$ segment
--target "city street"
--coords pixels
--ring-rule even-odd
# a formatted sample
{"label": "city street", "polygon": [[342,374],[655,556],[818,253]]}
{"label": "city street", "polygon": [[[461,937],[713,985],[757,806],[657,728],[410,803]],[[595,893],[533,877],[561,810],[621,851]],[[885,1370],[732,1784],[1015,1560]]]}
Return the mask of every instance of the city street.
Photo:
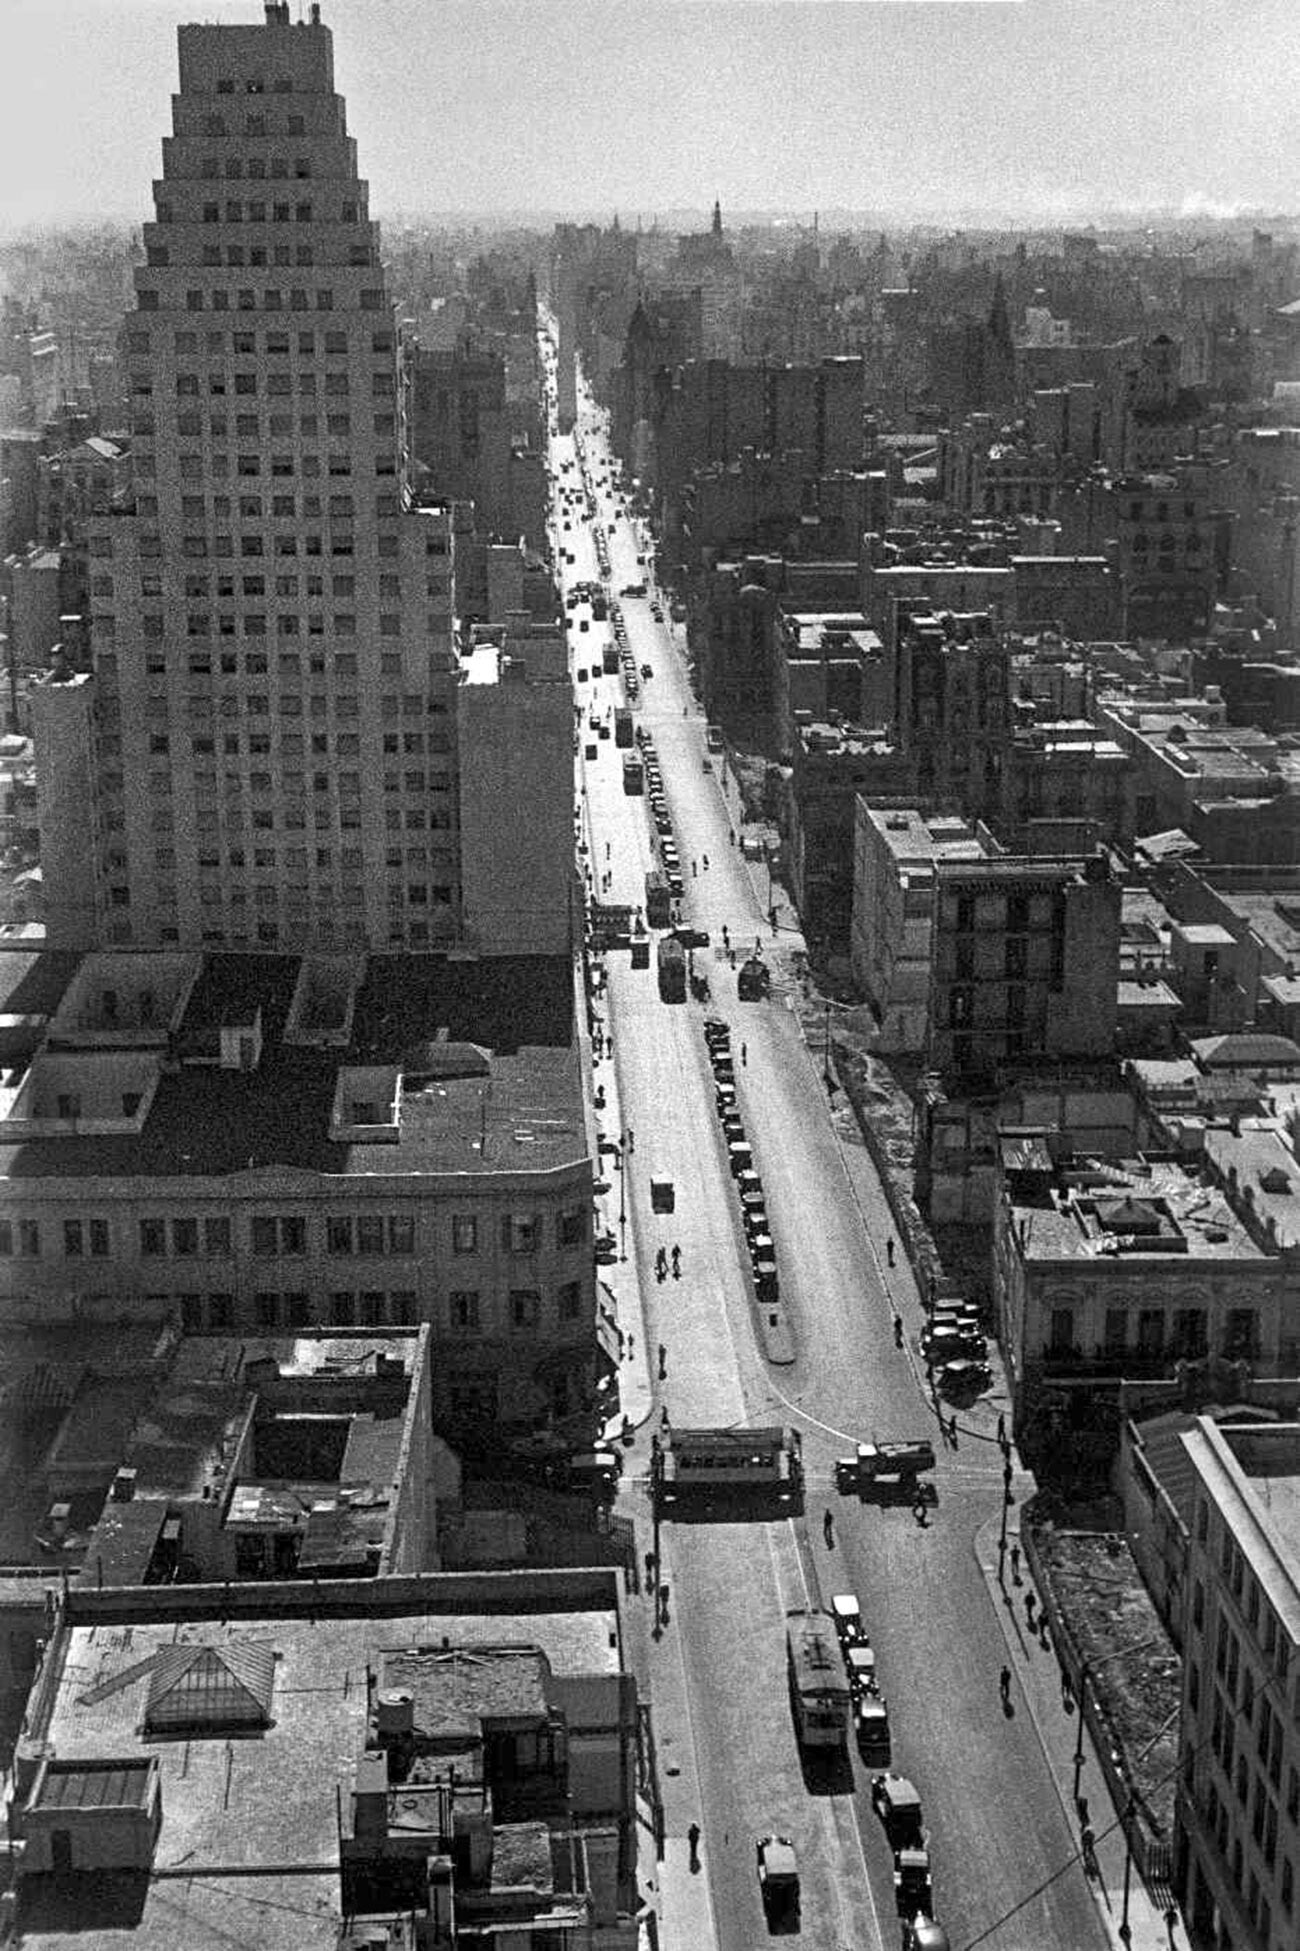
{"label": "city street", "polygon": [[[889,1852],[869,1802],[870,1773],[858,1758],[835,1788],[805,1780],[785,1686],[784,1610],[857,1591],[892,1715],[895,1767],[918,1785],[929,1824],[936,1912],[956,1946],[1021,1951],[1107,1942],[1029,1714],[1002,1712],[997,1685],[1006,1643],[975,1556],[975,1535],[1001,1508],[1002,1458],[983,1416],[949,1450],[941,1443],[915,1345],[921,1314],[906,1266],[887,1267],[885,1202],[861,1154],[850,1179],[829,1110],[820,1049],[806,1047],[789,996],[799,937],[769,927],[765,871],[743,862],[716,772],[703,771],[704,727],[688,686],[682,632],[652,619],[649,596],[621,601],[636,664],[650,663],[637,718],[654,736],[683,865],[683,918],[713,938],[694,958],[713,991],[707,1009],[731,1022],[739,1102],[765,1189],[796,1360],[777,1369],[764,1360],[735,1193],[724,1157],[698,1003],[664,1004],[654,976],[612,953],[597,1016],[612,1044],[622,1122],[636,1137],[626,1162],[627,1246],[640,1274],[648,1346],[666,1351],[657,1399],[676,1424],[792,1423],[803,1433],[807,1513],[786,1523],[665,1523],[663,1577],[670,1589],[669,1623],[658,1638],[642,1635],[670,1832],[692,1818],[674,1799],[675,1768],[698,1784],[702,1852],[718,1943],[742,1951],[765,1933],[755,1872],[754,1839],[773,1829],[795,1842],[803,1881],[802,1940],[832,1951],[898,1944]],[[588,714],[621,701],[620,680],[606,676],[580,687],[579,789],[596,897],[640,907],[653,854],[646,799],[625,794],[613,737],[598,739],[596,760],[583,759]],[[934,1439],[939,1500],[924,1528],[906,1506],[880,1508],[833,1493],[832,1460],[862,1438]],[[650,576],[635,560],[644,549],[605,491],[596,489],[614,591]],[[771,1001],[742,1004],[720,940],[724,923],[742,956],[759,940],[775,974]],[[581,511],[565,509],[558,533],[564,586],[599,579],[594,545]],[[620,1501],[649,1546],[648,1428],[634,1446]],[[575,668],[589,668],[610,628],[581,605],[571,637]],[[611,467],[588,400],[580,426],[592,481]],[[572,438],[552,438],[557,489],[579,483]],[[674,1179],[676,1211],[651,1215],[650,1170]],[[681,1246],[682,1280],[655,1281],[655,1250]],[[893,1308],[905,1321],[907,1347],[894,1346]],[[825,1510],[834,1510],[834,1547],[822,1535]]]}

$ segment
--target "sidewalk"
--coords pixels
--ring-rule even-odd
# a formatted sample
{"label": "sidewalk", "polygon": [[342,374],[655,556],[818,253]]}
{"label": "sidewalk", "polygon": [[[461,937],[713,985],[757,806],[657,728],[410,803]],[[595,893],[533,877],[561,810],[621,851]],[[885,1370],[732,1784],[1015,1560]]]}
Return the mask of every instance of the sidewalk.
{"label": "sidewalk", "polygon": [[[1074,1756],[1078,1733],[1077,1706],[1065,1711],[1061,1672],[1053,1646],[1043,1647],[1024,1621],[1024,1594],[1031,1589],[1026,1563],[1022,1557],[1018,1585],[1013,1582],[1010,1547],[1019,1545],[1019,1509],[1033,1488],[1033,1478],[1017,1469],[1011,1485],[1016,1501],[1009,1514],[1004,1586],[998,1576],[1000,1518],[990,1518],[975,1538],[976,1555],[1007,1644],[1007,1663],[1013,1672],[1012,1705],[1030,1713],[1073,1837],[1080,1838],[1081,1826],[1074,1802]],[[1091,1738],[1085,1729],[1080,1791],[1089,1804],[1088,1819],[1094,1831],[1098,1875],[1090,1882],[1100,1917],[1116,1951],[1185,1951],[1188,1941],[1180,1916],[1171,1928],[1164,1907],[1151,1899],[1134,1868],[1129,1878],[1128,1938],[1123,1935],[1126,1844],[1118,1816],[1106,1788]],[[924,1319],[924,1308],[907,1255],[898,1249],[895,1266],[884,1264],[876,1242],[892,1234],[892,1220],[865,1147],[841,1141],[839,1149],[890,1304],[904,1317],[917,1390],[933,1414],[923,1369],[911,1346],[914,1333]],[[982,1458],[985,1444],[996,1445],[998,1413],[1006,1404],[1001,1363],[994,1353],[994,1389],[975,1404],[958,1411],[961,1451],[974,1441]]]}
{"label": "sidewalk", "polygon": [[[1007,1643],[1007,1662],[1013,1673],[1011,1700],[1016,1712],[1026,1708],[1033,1721],[1071,1832],[1078,1839],[1081,1827],[1074,1801],[1074,1758],[1078,1736],[1078,1705],[1066,1707],[1062,1675],[1054,1648],[1044,1649],[1024,1621],[1024,1594],[1032,1589],[1024,1559],[1014,1579],[1011,1569],[1011,1544],[1020,1542],[1017,1516],[1008,1527],[1008,1549],[1004,1585],[998,1578],[998,1520],[991,1518],[975,1537],[976,1556]],[[1185,1951],[1188,1941],[1180,1916],[1171,1925],[1165,1911],[1149,1896],[1134,1867],[1130,1876],[1127,1912],[1128,1935],[1123,1931],[1126,1845],[1118,1814],[1108,1795],[1092,1741],[1085,1728],[1080,1791],[1088,1806],[1088,1819],[1094,1831],[1098,1874],[1090,1880],[1099,1913],[1115,1951]]]}

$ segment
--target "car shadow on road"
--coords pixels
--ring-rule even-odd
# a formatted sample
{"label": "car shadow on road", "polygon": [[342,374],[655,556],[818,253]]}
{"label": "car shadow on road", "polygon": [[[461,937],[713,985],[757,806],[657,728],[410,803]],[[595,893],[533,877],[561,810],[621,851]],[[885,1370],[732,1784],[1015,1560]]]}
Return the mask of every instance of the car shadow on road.
{"label": "car shadow on road", "polygon": [[848,1749],[818,1751],[800,1748],[800,1762],[805,1788],[809,1794],[818,1796],[852,1795],[855,1784],[852,1762]]}

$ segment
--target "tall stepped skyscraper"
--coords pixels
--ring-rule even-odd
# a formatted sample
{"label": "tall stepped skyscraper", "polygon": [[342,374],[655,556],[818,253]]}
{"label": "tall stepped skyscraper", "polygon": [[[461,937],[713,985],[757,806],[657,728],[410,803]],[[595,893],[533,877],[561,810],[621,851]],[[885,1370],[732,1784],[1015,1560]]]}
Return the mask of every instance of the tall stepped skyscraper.
{"label": "tall stepped skyscraper", "polygon": [[343,102],[334,90],[332,38],[313,4],[308,21],[292,23],[284,0],[268,0],[263,24],[180,27],[180,84],[123,341],[133,406],[134,508],[103,518],[91,539],[92,675],[61,668],[36,687],[35,710],[49,938],[54,945],[421,949],[463,939],[458,822],[457,659],[452,648],[452,526],[446,510],[410,506],[400,344]]}

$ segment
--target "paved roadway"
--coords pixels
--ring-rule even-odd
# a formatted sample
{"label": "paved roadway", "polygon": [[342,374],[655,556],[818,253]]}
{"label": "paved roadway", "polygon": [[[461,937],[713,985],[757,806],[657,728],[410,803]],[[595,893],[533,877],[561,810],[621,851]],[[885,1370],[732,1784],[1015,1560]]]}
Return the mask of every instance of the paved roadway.
{"label": "paved roadway", "polygon": [[[899,1305],[913,1339],[920,1318],[906,1272],[884,1267],[884,1199],[858,1160],[853,1190],[830,1119],[819,1065],[780,995],[788,987],[789,939],[776,945],[737,847],[716,775],[703,773],[703,724],[688,692],[681,634],[653,621],[647,599],[621,598],[636,662],[652,664],[638,717],[654,734],[681,854],[687,917],[711,931],[715,947],[696,956],[712,982],[711,1009],[732,1020],[740,1102],[773,1219],[781,1286],[798,1344],[793,1366],[770,1368],[759,1350],[737,1209],[715,1119],[698,1005],[663,1005],[654,977],[611,955],[606,1009],[624,1121],[636,1134],[628,1169],[629,1241],[641,1274],[648,1337],[667,1351],[660,1396],[677,1424],[794,1421],[804,1433],[807,1515],[774,1523],[676,1523],[663,1530],[672,1611],[666,1633],[644,1647],[664,1769],[690,1768],[700,1783],[705,1861],[719,1945],[741,1951],[766,1935],[754,1871],[753,1839],[773,1828],[796,1842],[803,1880],[802,1941],[832,1951],[898,1945],[889,1854],[869,1804],[870,1773],[855,1756],[838,1783],[806,1781],[786,1702],[783,1611],[854,1588],[870,1628],[894,1728],[894,1765],[918,1784],[930,1829],[937,1909],[954,1946],[1006,1951],[1085,1950],[1106,1942],[1029,1717],[1003,1717],[997,1690],[1005,1644],[974,1557],[974,1531],[999,1510],[1002,1460],[993,1442],[968,1436],[939,1462],[939,1507],[923,1530],[908,1509],[849,1504],[831,1491],[831,1462],[853,1439],[935,1434],[913,1340],[902,1353],[892,1343],[891,1305]],[[578,768],[592,868],[613,878],[605,898],[638,905],[652,854],[645,800],[622,793],[621,758],[610,736]],[[776,1001],[742,1006],[717,941],[724,921],[742,947],[761,937],[778,973]],[[558,536],[565,583],[599,578],[584,513],[575,506]],[[648,577],[627,521],[609,539],[612,589]],[[622,1496],[648,1534],[644,1433]],[[672,1175],[679,1195],[673,1216],[651,1215],[647,1188],[652,1165]],[[582,391],[589,474],[607,472],[607,446]],[[579,694],[586,713],[613,709],[619,680],[602,677]],[[654,1252],[679,1242],[683,1280],[655,1282]],[[572,635],[578,668],[608,632],[594,621]],[[553,466],[574,455],[571,438],[551,441]],[[835,1509],[835,1547],[825,1547],[821,1516]],[[602,521],[614,519],[613,504],[598,490]],[[559,485],[580,486],[576,461]]]}

